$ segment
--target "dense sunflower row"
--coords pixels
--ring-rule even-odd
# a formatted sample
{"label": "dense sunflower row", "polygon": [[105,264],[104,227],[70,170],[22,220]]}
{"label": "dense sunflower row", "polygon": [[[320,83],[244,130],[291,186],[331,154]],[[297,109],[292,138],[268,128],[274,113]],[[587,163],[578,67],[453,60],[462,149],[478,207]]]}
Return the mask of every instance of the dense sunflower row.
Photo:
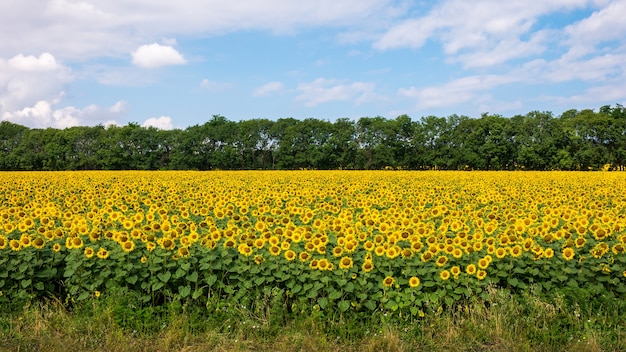
{"label": "dense sunflower row", "polygon": [[426,301],[452,302],[479,292],[489,283],[519,289],[533,283],[548,288],[565,285],[622,295],[626,292],[626,184],[622,173],[500,172],[282,172],[115,172],[2,173],[0,179],[0,291],[5,297],[68,294],[83,297],[120,286],[143,293],[146,301],[170,295],[200,299],[232,297],[242,298],[242,293],[268,294],[262,288],[272,287],[303,304],[315,303],[323,309],[336,301],[341,309],[366,307],[370,309],[415,307],[418,312]]}

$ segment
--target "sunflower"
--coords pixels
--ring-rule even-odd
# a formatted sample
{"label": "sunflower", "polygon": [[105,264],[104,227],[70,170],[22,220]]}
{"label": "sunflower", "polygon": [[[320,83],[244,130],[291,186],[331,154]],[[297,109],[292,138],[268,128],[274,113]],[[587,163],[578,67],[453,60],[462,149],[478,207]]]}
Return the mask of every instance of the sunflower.
{"label": "sunflower", "polygon": [[52,248],[54,252],[59,252],[62,248],[61,244],[57,243],[55,243]]}
{"label": "sunflower", "polygon": [[409,286],[415,288],[413,287],[418,287],[420,284],[420,279],[414,276],[409,279]]}
{"label": "sunflower", "polygon": [[374,265],[372,261],[367,261],[367,260],[363,263],[362,268],[362,270],[367,273],[372,271],[374,269]]}
{"label": "sunflower", "polygon": [[415,253],[420,252],[423,248],[423,244],[421,242],[417,241],[418,242],[414,242],[411,244],[411,248]]}
{"label": "sunflower", "polygon": [[319,260],[315,259],[314,259],[309,263],[309,267],[314,270],[318,269]]}
{"label": "sunflower", "polygon": [[489,266],[490,262],[487,258],[484,257],[478,260],[478,268],[482,269],[486,269]]}
{"label": "sunflower", "polygon": [[317,266],[319,270],[330,270],[331,266],[331,263],[325,258],[323,258],[318,261],[318,266]]}
{"label": "sunflower", "polygon": [[0,250],[5,249],[8,245],[9,241],[7,237],[3,235],[0,235]]}
{"label": "sunflower", "polygon": [[158,241],[158,242],[162,249],[168,250],[172,250],[176,247],[175,243],[172,239],[168,238],[160,238]]}
{"label": "sunflower", "polygon": [[432,259],[433,254],[429,251],[421,254],[420,259],[423,262],[427,262],[431,260],[429,259]]}
{"label": "sunflower", "polygon": [[26,234],[22,234],[22,235],[19,240],[22,248],[26,248],[30,247],[32,241],[31,240],[30,236]]}
{"label": "sunflower", "polygon": [[13,239],[11,239],[9,244],[10,248],[15,251],[19,251],[21,248],[21,244],[19,240]]}
{"label": "sunflower", "polygon": [[445,265],[448,261],[448,257],[446,256],[439,256],[436,261],[436,265],[439,267],[441,267]]}
{"label": "sunflower", "polygon": [[501,259],[505,257],[507,253],[507,249],[503,247],[499,247],[495,250],[495,254],[497,258]]}
{"label": "sunflower", "polygon": [[241,255],[248,256],[252,254],[252,248],[245,243],[242,243],[237,247],[238,251]]}
{"label": "sunflower", "polygon": [[90,258],[92,258],[94,256],[95,252],[93,248],[89,247],[85,247],[84,252],[85,257]]}
{"label": "sunflower", "polygon": [[563,250],[562,255],[563,258],[568,261],[572,259],[573,259],[575,254],[573,249],[569,247]]}
{"label": "sunflower", "polygon": [[32,241],[32,246],[37,249],[41,249],[45,246],[45,242],[42,238],[38,237]]}
{"label": "sunflower", "polygon": [[254,258],[254,262],[258,265],[260,265],[264,260],[263,256],[259,255],[255,255]]}
{"label": "sunflower", "polygon": [[304,251],[300,253],[298,257],[300,262],[304,262],[308,261],[311,257],[310,253]]}
{"label": "sunflower", "polygon": [[451,266],[450,271],[451,273],[454,278],[457,279],[461,272],[461,270],[459,266],[457,265],[452,267]]}
{"label": "sunflower", "polygon": [[101,247],[98,251],[97,254],[98,258],[103,259],[107,259],[109,255],[109,253],[106,249]]}
{"label": "sunflower", "polygon": [[374,252],[377,256],[381,256],[385,254],[386,252],[384,246],[376,246]]}
{"label": "sunflower", "polygon": [[130,253],[135,247],[135,243],[132,241],[128,240],[122,243],[122,250],[127,253]]}
{"label": "sunflower", "polygon": [[512,247],[510,251],[511,252],[511,256],[515,258],[521,256],[523,252],[522,248],[520,245],[516,245]]}
{"label": "sunflower", "polygon": [[554,253],[554,250],[551,248],[546,248],[543,252],[543,256],[548,259],[553,257]]}
{"label": "sunflower", "polygon": [[406,248],[401,251],[402,258],[408,259],[412,257],[414,254],[414,253],[411,249],[407,248]]}
{"label": "sunflower", "polygon": [[481,269],[477,271],[476,276],[478,280],[483,280],[487,276],[487,272],[486,271]]}
{"label": "sunflower", "polygon": [[451,276],[450,271],[446,270],[442,270],[444,271],[441,271],[439,276],[443,281],[447,281],[450,277]]}
{"label": "sunflower", "polygon": [[337,246],[333,248],[332,252],[333,256],[338,257],[342,255],[343,253],[343,249],[341,248],[343,247]]}
{"label": "sunflower", "polygon": [[289,261],[293,261],[297,256],[295,252],[293,250],[289,249],[290,250],[285,251],[284,255],[285,259]]}
{"label": "sunflower", "polygon": [[383,286],[388,287],[392,287],[395,282],[395,280],[394,278],[390,276],[386,276],[383,280],[382,282]]}
{"label": "sunflower", "polygon": [[352,267],[353,265],[353,261],[351,257],[348,257],[346,256],[341,258],[339,268],[342,269],[348,269]]}
{"label": "sunflower", "polygon": [[475,264],[469,264],[466,268],[466,270],[465,270],[468,275],[472,275],[476,274],[477,269]]}
{"label": "sunflower", "polygon": [[385,253],[386,257],[392,259],[397,257],[400,253],[396,246],[392,246],[387,249]]}
{"label": "sunflower", "polygon": [[274,245],[269,248],[269,249],[270,254],[273,256],[278,256],[281,252],[281,248],[277,246]]}
{"label": "sunflower", "polygon": [[179,258],[182,257],[186,258],[189,257],[190,253],[187,247],[180,247],[177,252]]}
{"label": "sunflower", "polygon": [[143,264],[145,264],[147,261],[147,257],[143,256],[140,258],[140,262]]}
{"label": "sunflower", "polygon": [[[77,237],[68,237],[69,240],[70,238],[71,244],[71,248],[78,249],[83,247],[83,242],[81,238],[76,236]],[[70,248],[69,246],[68,248]]]}
{"label": "sunflower", "polygon": [[225,248],[235,248],[236,246],[237,245],[235,240],[233,239],[226,239],[228,240],[224,241],[223,246]]}

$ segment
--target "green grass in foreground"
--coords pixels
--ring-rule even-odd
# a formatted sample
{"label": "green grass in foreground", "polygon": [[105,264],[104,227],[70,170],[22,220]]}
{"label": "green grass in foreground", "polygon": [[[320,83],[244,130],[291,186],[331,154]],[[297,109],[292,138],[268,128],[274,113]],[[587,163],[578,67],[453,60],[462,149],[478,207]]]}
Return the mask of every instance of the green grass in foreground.
{"label": "green grass in foreground", "polygon": [[530,291],[515,295],[499,289],[490,289],[489,299],[433,310],[421,318],[388,317],[383,314],[375,314],[366,319],[343,317],[327,321],[318,316],[290,316],[276,308],[262,317],[235,309],[211,313],[205,308],[173,302],[157,307],[137,307],[127,298],[96,300],[72,307],[56,301],[1,308],[0,319],[0,351],[272,351],[323,351],[332,350],[357,351],[626,351],[626,303],[618,299],[595,299],[572,303],[574,295],[555,294],[550,297],[539,297]]}

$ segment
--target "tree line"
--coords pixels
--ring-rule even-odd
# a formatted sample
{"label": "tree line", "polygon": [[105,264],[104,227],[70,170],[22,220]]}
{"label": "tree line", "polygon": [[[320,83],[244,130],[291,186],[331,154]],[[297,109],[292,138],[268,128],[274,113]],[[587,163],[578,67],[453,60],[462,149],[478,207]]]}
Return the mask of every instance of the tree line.
{"label": "tree line", "polygon": [[248,169],[373,169],[512,170],[596,170],[608,165],[624,171],[626,158],[626,108],[618,104],[614,106],[602,106],[597,110],[569,110],[556,117],[550,112],[535,111],[511,117],[485,113],[476,118],[454,115],[446,117],[428,116],[415,121],[405,114],[391,120],[380,116],[355,119],[341,118],[332,122],[313,118],[301,120],[290,118],[231,121],[220,115],[213,115],[207,122],[183,129],[163,130],[131,123],[124,126],[80,126],[63,129],[33,129],[6,121],[0,122],[0,170],[148,170],[171,169],[183,170]]}

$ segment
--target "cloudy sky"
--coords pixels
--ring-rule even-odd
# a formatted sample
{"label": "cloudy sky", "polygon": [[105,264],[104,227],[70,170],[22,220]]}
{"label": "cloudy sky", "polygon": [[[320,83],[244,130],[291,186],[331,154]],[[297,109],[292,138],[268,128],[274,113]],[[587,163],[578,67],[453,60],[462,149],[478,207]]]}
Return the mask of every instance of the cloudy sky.
{"label": "cloudy sky", "polygon": [[597,108],[603,105],[626,104],[626,0],[588,0],[473,0],[406,1],[400,0],[106,0],[3,0],[0,4],[0,119],[36,128],[137,123],[165,129],[182,128],[206,122],[215,113],[234,121],[256,118],[309,117],[328,120],[380,115],[391,119],[406,113],[414,119],[429,115],[444,116],[455,114],[476,117],[485,112],[511,116],[535,110],[554,112],[555,116],[569,109]]}

